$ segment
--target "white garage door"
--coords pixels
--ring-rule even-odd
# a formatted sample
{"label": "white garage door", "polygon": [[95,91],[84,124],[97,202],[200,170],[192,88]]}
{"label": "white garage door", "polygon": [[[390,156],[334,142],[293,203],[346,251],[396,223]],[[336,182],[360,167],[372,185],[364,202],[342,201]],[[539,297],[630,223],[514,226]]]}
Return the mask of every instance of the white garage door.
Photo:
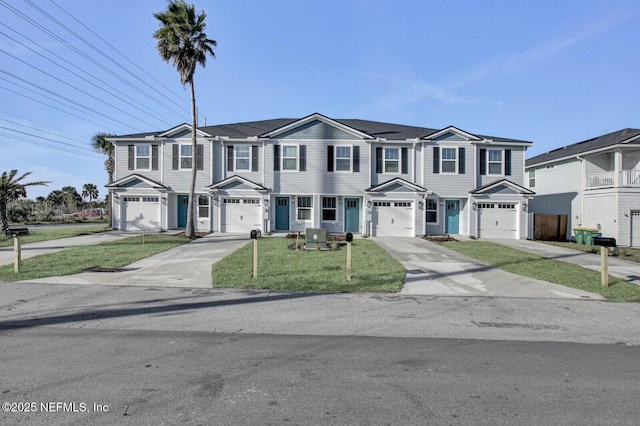
{"label": "white garage door", "polygon": [[221,232],[234,233],[248,233],[253,229],[261,229],[261,199],[243,198],[236,198],[231,197],[222,199],[221,218]]}
{"label": "white garage door", "polygon": [[640,210],[631,210],[631,238],[630,247],[640,247]]}
{"label": "white garage door", "polygon": [[122,196],[121,213],[121,230],[132,231],[161,231],[159,199],[159,196]]}
{"label": "white garage door", "polygon": [[414,209],[412,201],[375,201],[372,213],[373,236],[389,236],[410,237],[414,237]]}
{"label": "white garage door", "polygon": [[517,203],[502,203],[493,202],[489,203],[478,203],[478,220],[479,238],[518,238],[517,231],[517,222],[518,218]]}

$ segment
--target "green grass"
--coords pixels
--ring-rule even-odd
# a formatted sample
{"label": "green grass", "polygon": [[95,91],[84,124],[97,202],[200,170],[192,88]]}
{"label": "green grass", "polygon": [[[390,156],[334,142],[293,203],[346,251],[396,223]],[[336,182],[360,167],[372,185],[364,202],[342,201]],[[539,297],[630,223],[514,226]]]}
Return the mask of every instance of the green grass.
{"label": "green grass", "polygon": [[310,292],[396,292],[401,290],[406,270],[373,241],[361,239],[355,240],[352,244],[352,282],[346,282],[346,245],[335,251],[296,251],[288,249],[288,245],[295,244],[295,240],[275,237],[259,239],[258,264],[258,278],[252,279],[253,243],[248,244],[215,264],[212,270],[214,288],[269,289],[279,291]]}
{"label": "green grass", "polygon": [[88,269],[98,267],[113,268],[122,267],[139,260],[188,242],[187,238],[162,234],[152,234],[144,236],[138,236],[95,245],[71,247],[55,253],[46,254],[23,260],[21,272],[14,273],[13,264],[0,266],[0,281],[15,281],[73,274],[82,272]]}
{"label": "green grass", "polygon": [[543,257],[484,241],[475,241],[463,242],[452,241],[439,243],[443,246],[487,264],[512,273],[598,294],[615,301],[640,301],[640,286],[629,283],[621,279],[609,276],[609,287],[601,287],[601,272],[587,269],[577,265]]}
{"label": "green grass", "polygon": [[[599,255],[600,253],[600,246],[589,246],[575,243],[571,242],[563,242],[541,241],[546,244],[572,249],[585,252],[592,253]],[[622,260],[637,262],[640,262],[640,249],[636,248],[622,247],[618,247],[619,254],[619,258]]]}
{"label": "green grass", "polygon": [[[64,227],[53,229],[37,229],[31,228],[28,234],[20,237],[21,244],[64,238],[103,232],[107,231],[110,228],[103,226],[84,226],[82,227]],[[13,246],[13,238],[6,238],[3,233],[0,239],[0,247]]]}

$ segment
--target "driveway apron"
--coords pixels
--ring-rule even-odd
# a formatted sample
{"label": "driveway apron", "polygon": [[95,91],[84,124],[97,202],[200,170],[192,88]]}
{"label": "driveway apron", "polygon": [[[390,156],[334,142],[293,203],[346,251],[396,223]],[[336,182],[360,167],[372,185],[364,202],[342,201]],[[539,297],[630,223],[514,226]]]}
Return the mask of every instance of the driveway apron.
{"label": "driveway apron", "polygon": [[404,295],[455,296],[470,296],[532,298],[604,299],[599,295],[506,272],[480,262],[431,242],[418,238],[375,237],[372,239],[407,269],[404,285],[400,293]]}

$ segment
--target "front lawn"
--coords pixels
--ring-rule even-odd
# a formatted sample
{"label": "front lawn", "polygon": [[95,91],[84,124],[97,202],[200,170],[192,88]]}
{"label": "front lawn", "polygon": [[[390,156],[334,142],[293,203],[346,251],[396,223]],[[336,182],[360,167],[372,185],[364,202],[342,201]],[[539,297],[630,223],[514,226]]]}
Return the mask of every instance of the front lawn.
{"label": "front lawn", "polygon": [[[547,244],[571,249],[595,254],[600,256],[600,246],[589,246],[575,243],[571,242],[561,242],[543,241],[539,241],[546,244]],[[619,254],[619,258],[622,260],[631,261],[640,263],[640,248],[618,247]]]}
{"label": "front lawn", "polygon": [[21,272],[14,273],[13,264],[0,266],[0,281],[15,281],[73,274],[82,272],[92,268],[117,268],[125,266],[139,260],[188,242],[187,238],[163,234],[151,234],[144,236],[137,236],[94,245],[71,247],[55,253],[46,254],[23,260]]}
{"label": "front lawn", "polygon": [[[23,244],[77,236],[98,233],[107,231],[109,228],[106,226],[90,226],[74,227],[71,226],[67,227],[62,227],[51,229],[46,229],[30,228],[29,234],[20,237],[21,243]],[[6,238],[3,232],[0,238],[0,247],[13,246],[13,238]]]}
{"label": "front lawn", "polygon": [[335,251],[295,251],[288,248],[296,240],[272,237],[258,239],[258,279],[252,279],[252,269],[253,243],[248,244],[215,264],[212,271],[214,288],[269,289],[280,291],[309,292],[398,292],[402,287],[406,270],[402,265],[392,258],[372,240],[358,239],[352,243],[352,282],[346,282],[346,245]]}
{"label": "front lawn", "polygon": [[443,246],[497,268],[516,274],[598,294],[615,301],[640,301],[640,286],[629,283],[621,279],[609,276],[609,287],[601,287],[601,272],[586,269],[578,265],[547,258],[484,241],[473,241],[465,242],[452,241],[439,243]]}

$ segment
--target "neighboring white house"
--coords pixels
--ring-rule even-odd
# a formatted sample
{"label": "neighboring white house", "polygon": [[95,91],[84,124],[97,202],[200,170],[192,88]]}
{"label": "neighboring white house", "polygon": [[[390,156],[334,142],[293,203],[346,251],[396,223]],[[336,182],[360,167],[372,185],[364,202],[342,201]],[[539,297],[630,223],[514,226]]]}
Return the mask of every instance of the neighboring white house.
{"label": "neighboring white house", "polygon": [[526,160],[526,170],[528,179],[527,186],[537,194],[530,204],[530,211],[535,213],[564,214],[568,215],[568,224],[567,239],[571,237],[573,228],[583,227],[599,229],[603,236],[616,238],[618,245],[640,247],[640,129],[632,129],[628,128],[554,150]]}
{"label": "neighboring white house", "polygon": [[353,119],[337,120],[316,113],[301,119],[280,119],[202,127],[198,129],[196,165],[192,164],[191,127],[185,124],[166,131],[113,137],[109,139],[115,146],[116,173],[114,182],[107,186],[114,201],[114,226],[119,229],[157,231],[185,227],[188,202],[188,189],[192,166],[198,169],[196,185],[196,222],[198,230],[220,232],[247,233],[252,229],[273,232],[303,231],[308,227],[322,227],[333,233],[351,232],[377,236],[418,236],[426,234],[461,234],[483,238],[499,237],[525,238],[527,234],[527,201],[532,192],[523,186],[525,152],[532,142],[475,135],[450,126],[440,130]]}

